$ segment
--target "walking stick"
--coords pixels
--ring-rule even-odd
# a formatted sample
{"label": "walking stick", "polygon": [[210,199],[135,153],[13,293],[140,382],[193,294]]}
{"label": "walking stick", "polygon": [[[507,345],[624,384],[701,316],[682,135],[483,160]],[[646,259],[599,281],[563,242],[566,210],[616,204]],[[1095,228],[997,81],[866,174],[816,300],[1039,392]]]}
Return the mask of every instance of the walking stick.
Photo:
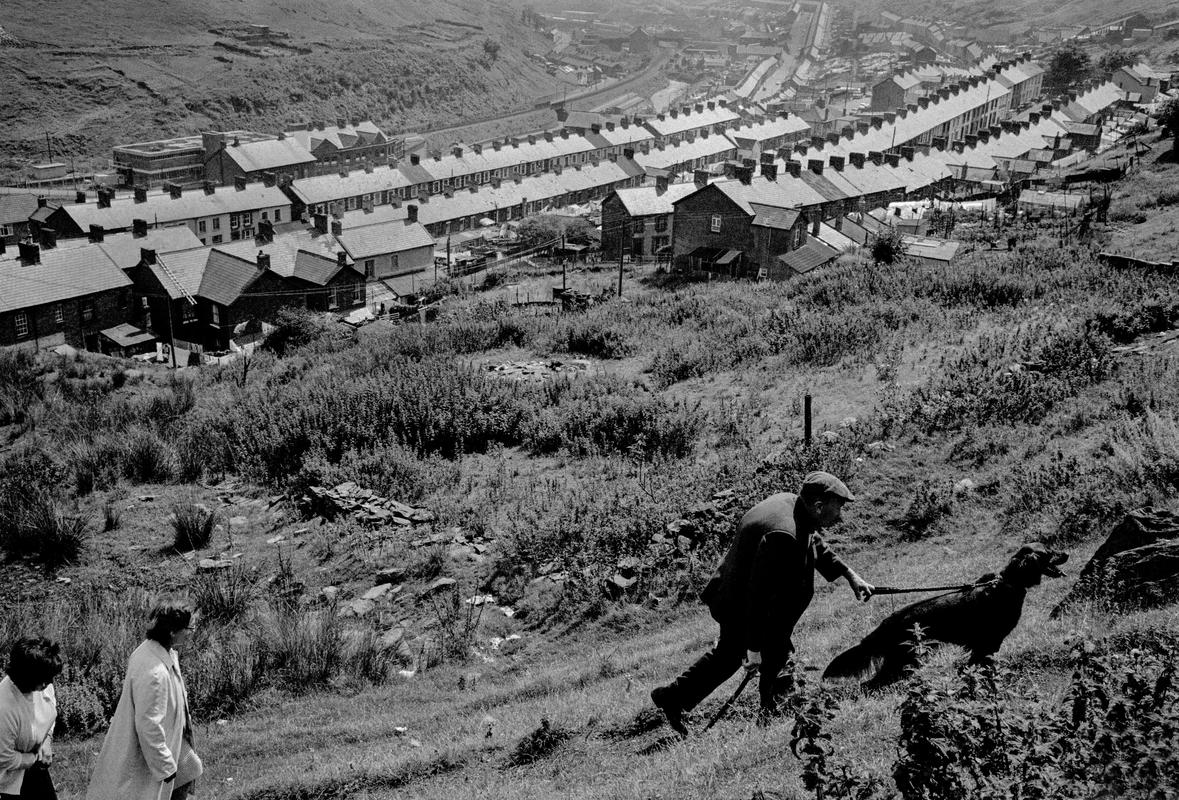
{"label": "walking stick", "polygon": [[748,670],[743,679],[735,691],[725,703],[721,707],[704,729],[706,731],[710,730],[730,709],[742,693],[755,674],[756,670]]}

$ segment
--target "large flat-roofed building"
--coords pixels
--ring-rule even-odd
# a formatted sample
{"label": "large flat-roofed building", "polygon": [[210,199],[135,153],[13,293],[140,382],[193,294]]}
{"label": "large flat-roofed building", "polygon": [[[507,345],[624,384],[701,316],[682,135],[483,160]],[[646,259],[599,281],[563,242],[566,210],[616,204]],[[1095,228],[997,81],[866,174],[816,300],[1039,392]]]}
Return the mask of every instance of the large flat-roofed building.
{"label": "large flat-roofed building", "polygon": [[[188,186],[200,184],[206,180],[206,163],[209,156],[205,134],[196,134],[190,136],[120,145],[113,147],[113,161],[121,186],[132,187],[158,188],[167,182]],[[215,134],[227,141],[243,143],[273,140],[275,136],[243,130],[232,130]]]}

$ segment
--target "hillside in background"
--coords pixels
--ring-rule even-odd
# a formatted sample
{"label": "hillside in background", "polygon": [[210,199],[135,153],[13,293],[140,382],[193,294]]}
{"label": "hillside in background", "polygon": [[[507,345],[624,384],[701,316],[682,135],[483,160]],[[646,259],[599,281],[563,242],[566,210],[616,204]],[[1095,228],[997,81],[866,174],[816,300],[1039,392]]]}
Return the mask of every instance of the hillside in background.
{"label": "hillside in background", "polygon": [[[525,105],[554,90],[554,79],[526,58],[525,52],[548,49],[543,36],[519,25],[519,12],[495,2],[455,0],[423,4],[400,0],[263,0],[248,3],[217,0],[197,4],[166,0],[149,4],[129,0],[72,2],[69,14],[46,14],[44,5],[20,0],[5,4],[0,41],[0,74],[5,75],[5,98],[0,111],[0,171],[47,157],[47,136],[55,158],[74,157],[79,165],[102,166],[113,144],[192,133],[209,128],[250,128],[270,131],[301,122],[359,116],[373,119],[391,133],[413,131]],[[269,44],[248,43],[239,36],[251,24],[269,25],[274,34]]]}
{"label": "hillside in background", "polygon": [[[871,4],[877,8],[882,7],[905,15],[938,18],[1007,35],[1024,33],[1030,28],[1066,26],[1099,25],[1138,12],[1158,21],[1168,21],[1179,17],[1179,3],[1169,0],[1135,0],[1114,4],[1098,0],[1058,0],[1046,3],[1029,0],[1003,0],[991,3],[979,3],[968,0],[891,0],[890,2]],[[862,5],[858,5],[861,14],[873,12]]]}

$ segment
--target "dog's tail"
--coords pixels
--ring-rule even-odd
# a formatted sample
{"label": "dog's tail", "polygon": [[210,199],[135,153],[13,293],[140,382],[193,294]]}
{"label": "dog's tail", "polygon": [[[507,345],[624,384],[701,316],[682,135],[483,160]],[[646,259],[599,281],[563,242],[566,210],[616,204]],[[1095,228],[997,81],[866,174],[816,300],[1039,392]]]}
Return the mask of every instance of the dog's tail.
{"label": "dog's tail", "polygon": [[874,648],[861,641],[861,643],[837,655],[826,668],[823,674],[823,679],[836,678],[849,678],[861,676],[872,668],[874,659],[879,658],[879,654],[874,652]]}

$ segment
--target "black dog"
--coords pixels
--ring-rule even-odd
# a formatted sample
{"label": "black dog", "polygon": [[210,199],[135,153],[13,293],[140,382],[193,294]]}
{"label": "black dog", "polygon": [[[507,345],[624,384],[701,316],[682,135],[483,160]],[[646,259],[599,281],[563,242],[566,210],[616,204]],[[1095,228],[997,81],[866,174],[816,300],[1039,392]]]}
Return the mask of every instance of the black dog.
{"label": "black dog", "polygon": [[987,574],[973,586],[907,605],[885,619],[857,645],[834,658],[824,672],[823,678],[853,677],[867,672],[877,660],[881,662],[877,674],[863,685],[865,689],[872,690],[885,686],[901,678],[916,661],[913,644],[913,627],[919,625],[924,639],[960,645],[970,651],[972,664],[984,663],[994,654],[1019,621],[1027,589],[1040,584],[1042,576],[1059,577],[1063,574],[1056,566],[1067,561],[1067,554],[1050,551],[1037,542],[1022,546],[998,576]]}

